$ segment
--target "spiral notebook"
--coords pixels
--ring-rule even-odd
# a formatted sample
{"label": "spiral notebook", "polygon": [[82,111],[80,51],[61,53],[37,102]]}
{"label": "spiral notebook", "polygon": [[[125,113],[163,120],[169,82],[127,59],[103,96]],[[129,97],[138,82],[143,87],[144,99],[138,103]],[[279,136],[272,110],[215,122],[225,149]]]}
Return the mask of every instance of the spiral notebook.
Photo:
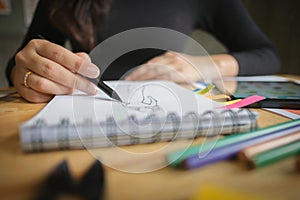
{"label": "spiral notebook", "polygon": [[105,82],[117,91],[123,102],[119,102],[110,98],[100,91],[98,95],[94,96],[87,96],[79,92],[69,95],[59,95],[55,97],[38,114],[28,121],[21,125],[20,130],[21,145],[24,151],[39,151],[61,149],[69,149],[94,148],[157,142],[162,141],[170,141],[182,139],[192,139],[199,136],[210,136],[220,134],[229,134],[246,131],[256,128],[257,113],[246,109],[222,109],[222,104],[211,100],[201,95],[197,94],[174,83],[165,81],[152,81],[140,82],[118,81]]}

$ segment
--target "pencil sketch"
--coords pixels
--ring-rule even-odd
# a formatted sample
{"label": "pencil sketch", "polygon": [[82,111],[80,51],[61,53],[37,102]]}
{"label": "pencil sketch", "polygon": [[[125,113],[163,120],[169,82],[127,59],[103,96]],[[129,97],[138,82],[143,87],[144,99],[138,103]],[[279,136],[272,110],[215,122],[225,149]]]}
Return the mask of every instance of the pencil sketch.
{"label": "pencil sketch", "polygon": [[161,109],[159,105],[159,100],[154,97],[150,95],[147,95],[145,91],[148,86],[146,85],[143,86],[134,91],[134,96],[137,96],[141,99],[135,99],[137,98],[132,99],[132,101],[127,102],[123,104],[126,108],[137,111],[146,112],[152,112],[157,111]]}

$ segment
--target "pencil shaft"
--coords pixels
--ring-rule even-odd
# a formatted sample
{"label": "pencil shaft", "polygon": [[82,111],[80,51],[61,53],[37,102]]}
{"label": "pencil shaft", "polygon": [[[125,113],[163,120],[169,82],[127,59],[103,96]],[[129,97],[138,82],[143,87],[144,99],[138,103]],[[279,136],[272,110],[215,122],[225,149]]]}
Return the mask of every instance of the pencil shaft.
{"label": "pencil shaft", "polygon": [[251,159],[254,167],[260,167],[268,165],[275,162],[292,156],[297,155],[300,153],[300,141],[297,141],[292,143],[264,152],[261,153],[256,155]]}
{"label": "pencil shaft", "polygon": [[270,141],[271,140],[300,130],[300,126],[295,127],[275,132],[274,133],[246,140],[229,145],[217,148],[215,148],[209,152],[208,153],[207,155],[202,157],[201,154],[199,154],[193,155],[185,159],[182,163],[183,167],[188,169],[192,169],[204,166],[208,164],[212,163],[233,157],[234,156],[240,151],[245,148],[258,144],[262,142]]}
{"label": "pencil shaft", "polygon": [[205,152],[209,150],[213,147],[216,148],[234,144],[241,141],[248,140],[253,138],[275,133],[286,129],[290,129],[290,133],[294,132],[290,128],[296,127],[300,128],[300,119],[295,120],[286,122],[276,125],[256,130],[238,134],[234,135],[227,136],[217,141],[209,142],[205,144],[196,145],[186,149],[173,152],[168,155],[167,156],[167,160],[170,165],[174,167],[178,167],[183,160],[188,157],[193,155],[197,155],[202,152]]}
{"label": "pencil shaft", "polygon": [[277,148],[284,145],[300,140],[300,132],[296,132],[296,133],[291,134],[269,141],[252,146],[242,150],[239,154],[238,157],[243,160],[245,157],[246,159],[254,156],[258,154],[272,149]]}

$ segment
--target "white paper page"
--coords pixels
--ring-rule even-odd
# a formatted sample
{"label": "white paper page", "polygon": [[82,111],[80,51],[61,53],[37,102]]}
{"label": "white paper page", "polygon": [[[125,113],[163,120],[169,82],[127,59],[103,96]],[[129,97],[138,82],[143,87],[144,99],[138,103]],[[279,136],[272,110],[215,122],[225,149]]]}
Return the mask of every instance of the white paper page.
{"label": "white paper page", "polygon": [[72,95],[58,95],[39,113],[25,124],[28,125],[36,124],[36,119],[44,119],[48,125],[53,124],[58,124],[63,119],[68,119],[70,123],[81,123],[87,119],[91,119],[95,122],[99,122],[107,120],[108,117],[113,117],[115,121],[120,121],[128,119],[128,117],[133,116],[139,119],[147,116],[150,114],[154,114],[162,118],[166,117],[167,113],[174,112],[179,116],[183,116],[190,112],[195,112],[199,114],[222,105],[171,82],[163,81],[132,82],[124,81],[114,81],[112,82],[107,82],[107,84],[114,88],[125,103],[121,103],[113,100],[101,91],[95,96],[87,96],[83,93],[77,92]]}

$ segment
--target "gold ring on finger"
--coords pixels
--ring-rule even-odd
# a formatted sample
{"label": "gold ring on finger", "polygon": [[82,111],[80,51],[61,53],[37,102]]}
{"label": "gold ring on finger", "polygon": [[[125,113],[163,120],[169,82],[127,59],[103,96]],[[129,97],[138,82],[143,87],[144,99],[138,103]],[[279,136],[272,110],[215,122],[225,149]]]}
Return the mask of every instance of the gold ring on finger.
{"label": "gold ring on finger", "polygon": [[24,82],[25,87],[30,88],[30,86],[28,84],[28,80],[29,76],[33,73],[30,71],[28,71],[24,76],[23,82]]}

